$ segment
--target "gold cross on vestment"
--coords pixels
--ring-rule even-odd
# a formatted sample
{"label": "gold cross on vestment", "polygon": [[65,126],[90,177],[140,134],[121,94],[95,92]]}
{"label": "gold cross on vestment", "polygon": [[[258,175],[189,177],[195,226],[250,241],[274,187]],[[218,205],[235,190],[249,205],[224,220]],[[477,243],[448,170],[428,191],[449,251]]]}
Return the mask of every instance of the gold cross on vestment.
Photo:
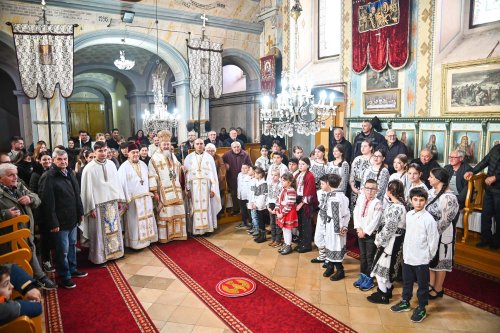
{"label": "gold cross on vestment", "polygon": [[167,162],[166,164],[163,160],[159,162],[158,165],[162,171],[165,167],[166,165],[167,167]]}

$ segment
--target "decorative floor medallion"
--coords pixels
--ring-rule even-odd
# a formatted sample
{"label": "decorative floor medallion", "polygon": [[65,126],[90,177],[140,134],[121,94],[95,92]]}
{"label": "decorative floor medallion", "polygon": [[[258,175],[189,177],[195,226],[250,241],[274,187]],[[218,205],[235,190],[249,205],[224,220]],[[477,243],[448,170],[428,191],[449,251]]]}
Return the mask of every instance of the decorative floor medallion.
{"label": "decorative floor medallion", "polygon": [[223,280],[218,283],[216,287],[216,291],[221,295],[227,297],[239,297],[246,296],[253,293],[256,289],[256,285],[254,281],[244,277],[232,277]]}

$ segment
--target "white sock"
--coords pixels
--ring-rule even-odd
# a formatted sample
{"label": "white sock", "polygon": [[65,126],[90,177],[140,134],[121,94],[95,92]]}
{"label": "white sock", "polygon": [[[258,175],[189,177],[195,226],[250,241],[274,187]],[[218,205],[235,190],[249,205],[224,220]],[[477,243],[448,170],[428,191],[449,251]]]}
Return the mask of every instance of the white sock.
{"label": "white sock", "polygon": [[292,231],[291,229],[283,228],[283,233],[284,243],[287,245],[291,245],[292,239]]}
{"label": "white sock", "polygon": [[385,282],[380,281],[380,279],[377,275],[376,280],[377,278],[378,288],[384,293],[388,292],[387,291],[386,285]]}

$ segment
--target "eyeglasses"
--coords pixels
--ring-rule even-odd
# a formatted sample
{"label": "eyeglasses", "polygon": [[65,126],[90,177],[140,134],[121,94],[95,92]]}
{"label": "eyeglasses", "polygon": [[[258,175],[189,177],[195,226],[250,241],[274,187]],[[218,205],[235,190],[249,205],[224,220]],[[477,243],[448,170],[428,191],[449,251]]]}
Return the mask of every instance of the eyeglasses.
{"label": "eyeglasses", "polygon": [[365,187],[364,189],[370,192],[376,192],[378,189],[377,188],[373,188]]}

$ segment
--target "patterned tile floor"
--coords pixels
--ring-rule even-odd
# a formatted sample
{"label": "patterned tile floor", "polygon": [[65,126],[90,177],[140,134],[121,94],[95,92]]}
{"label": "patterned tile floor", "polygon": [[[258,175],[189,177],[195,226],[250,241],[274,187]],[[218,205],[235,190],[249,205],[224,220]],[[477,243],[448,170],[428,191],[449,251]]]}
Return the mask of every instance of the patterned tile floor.
{"label": "patterned tile floor", "polygon": [[[344,263],[347,277],[343,280],[334,283],[321,275],[323,270],[319,264],[310,264],[310,259],[316,256],[316,252],[301,254],[295,253],[285,256],[278,254],[276,250],[267,246],[268,242],[258,244],[243,230],[235,230],[235,224],[228,224],[219,227],[218,231],[207,239],[214,244],[256,270],[360,332],[403,332],[407,333],[426,332],[498,332],[500,328],[500,318],[494,315],[445,295],[442,299],[432,301],[428,307],[428,317],[421,323],[415,324],[410,321],[411,312],[401,313],[392,313],[387,305],[375,305],[366,300],[367,293],[362,292],[352,286],[353,281],[357,278],[359,267],[357,260],[347,257]],[[118,265],[132,287],[142,304],[161,332],[192,332],[215,333],[230,332],[229,328],[214,314],[168,269],[146,248],[140,252],[128,253],[125,260],[119,261]],[[401,288],[397,285],[394,292],[393,305],[401,296]]]}

